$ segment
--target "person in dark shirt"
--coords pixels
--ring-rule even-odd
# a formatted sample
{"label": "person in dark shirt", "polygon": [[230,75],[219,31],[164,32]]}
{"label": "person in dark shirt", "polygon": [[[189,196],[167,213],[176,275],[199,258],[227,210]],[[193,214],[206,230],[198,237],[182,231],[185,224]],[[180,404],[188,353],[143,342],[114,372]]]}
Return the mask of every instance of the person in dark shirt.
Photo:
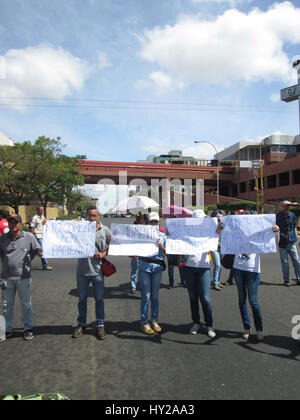
{"label": "person in dark shirt", "polygon": [[6,335],[1,341],[12,336],[12,330],[14,306],[16,293],[18,292],[22,307],[22,320],[24,327],[24,340],[33,340],[33,326],[31,296],[31,262],[37,255],[42,256],[42,251],[40,246],[34,236],[30,233],[23,232],[22,227],[22,219],[19,215],[15,215],[8,218],[9,229],[9,233],[5,234],[0,237],[0,255],[3,265],[1,278],[2,300],[3,313],[6,324]]}
{"label": "person in dark shirt", "polygon": [[280,229],[280,235],[279,248],[281,260],[283,275],[284,279],[284,283],[288,288],[290,285],[290,276],[289,257],[291,258],[294,268],[296,279],[297,284],[300,285],[300,266],[298,253],[296,244],[297,244],[298,239],[296,231],[297,227],[297,222],[296,217],[294,213],[290,212],[291,203],[286,200],[283,204],[283,211],[277,214],[276,223]]}

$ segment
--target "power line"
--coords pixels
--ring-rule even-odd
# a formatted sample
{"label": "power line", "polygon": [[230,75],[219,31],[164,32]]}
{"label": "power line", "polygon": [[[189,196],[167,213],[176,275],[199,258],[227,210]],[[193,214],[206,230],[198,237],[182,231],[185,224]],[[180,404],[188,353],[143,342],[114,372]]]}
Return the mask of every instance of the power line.
{"label": "power line", "polygon": [[[0,107],[30,108],[41,108],[64,109],[86,109],[95,110],[99,109],[114,110],[118,110],[151,111],[175,111],[206,112],[220,112],[243,113],[272,113],[291,114],[295,115],[295,112],[288,111],[284,111],[277,109],[262,109],[257,108],[249,109],[230,109],[230,107],[226,108],[202,108],[176,107],[149,107],[119,106],[113,106],[99,105],[95,106],[91,105],[67,105],[45,104],[34,104],[30,103],[22,104],[0,102]],[[204,105],[203,103],[202,107],[214,106],[218,105]]]}
{"label": "power line", "polygon": [[[227,104],[206,103],[190,102],[181,102],[159,101],[153,101],[149,100],[145,101],[136,100],[116,99],[110,99],[76,98],[53,98],[25,97],[16,97],[0,96],[0,100],[25,101],[38,101],[61,102],[80,102],[103,103],[121,103],[149,105],[170,105],[179,106],[202,107],[218,107],[225,108],[223,107],[238,108],[249,108],[264,109],[264,107],[254,104],[255,105]],[[278,107],[275,112],[282,112]]]}

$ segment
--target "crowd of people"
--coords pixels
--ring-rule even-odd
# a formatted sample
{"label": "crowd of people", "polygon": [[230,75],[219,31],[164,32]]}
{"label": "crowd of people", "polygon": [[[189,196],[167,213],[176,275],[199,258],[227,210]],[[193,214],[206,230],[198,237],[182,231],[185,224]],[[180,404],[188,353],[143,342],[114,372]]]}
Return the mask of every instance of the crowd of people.
{"label": "crowd of people", "polygon": [[[176,262],[166,255],[166,244],[168,233],[161,227],[159,213],[137,215],[135,223],[158,227],[159,237],[157,241],[158,254],[150,258],[131,257],[131,293],[136,293],[138,283],[141,293],[140,320],[142,332],[148,336],[153,336],[162,332],[159,322],[159,294],[163,273],[167,268],[166,260],[168,263],[169,287],[174,287],[174,268],[178,265],[182,286],[187,289],[190,302],[192,325],[189,333],[197,335],[201,328],[200,303],[203,311],[207,335],[212,339],[216,337],[211,300],[211,288],[221,291],[221,264],[227,256],[221,255],[220,250],[213,252],[178,258]],[[6,322],[6,332],[1,341],[11,338],[13,334],[13,318],[15,297],[18,292],[22,308],[22,320],[24,328],[24,341],[32,340],[34,336],[31,297],[31,262],[37,255],[41,258],[43,270],[53,270],[43,256],[43,230],[47,221],[43,214],[43,209],[39,208],[30,225],[30,232],[24,232],[22,218],[18,215],[10,215],[4,211],[0,211],[0,254],[2,262],[1,286],[2,292],[2,312]],[[105,259],[108,255],[112,236],[110,229],[101,223],[98,209],[92,205],[87,211],[87,221],[96,222],[96,234],[95,253],[92,258],[79,259],[77,266],[77,283],[79,299],[77,325],[73,333],[73,338],[78,339],[84,335],[87,327],[87,307],[89,287],[93,286],[96,310],[96,335],[99,340],[106,339],[105,324],[104,295],[105,285],[103,267]],[[230,267],[230,284],[235,279],[238,290],[240,311],[244,330],[241,336],[248,341],[252,334],[250,318],[247,305],[247,299],[252,309],[257,341],[261,343],[264,339],[263,317],[258,298],[258,294],[261,276],[261,255],[254,254],[246,255],[234,255]],[[300,265],[297,247],[297,223],[295,215],[290,211],[291,202],[283,202],[283,211],[277,215],[274,232],[279,234],[279,245],[283,274],[283,281],[286,286],[290,287],[289,256],[293,263],[297,284],[300,285]],[[218,233],[221,238],[223,227],[221,214],[214,214],[218,219]],[[191,217],[198,218],[207,217],[202,210],[196,210]],[[211,278],[211,262],[214,263],[213,282]],[[151,315],[149,320],[149,308]]]}

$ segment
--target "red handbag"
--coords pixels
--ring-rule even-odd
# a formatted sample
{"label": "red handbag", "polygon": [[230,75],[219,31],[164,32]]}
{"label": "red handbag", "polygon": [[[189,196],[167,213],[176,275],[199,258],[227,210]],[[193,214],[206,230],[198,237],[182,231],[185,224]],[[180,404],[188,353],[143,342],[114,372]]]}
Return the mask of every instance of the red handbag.
{"label": "red handbag", "polygon": [[115,266],[110,262],[106,259],[104,257],[102,264],[102,271],[104,276],[106,277],[110,277],[115,274],[116,274],[117,271]]}

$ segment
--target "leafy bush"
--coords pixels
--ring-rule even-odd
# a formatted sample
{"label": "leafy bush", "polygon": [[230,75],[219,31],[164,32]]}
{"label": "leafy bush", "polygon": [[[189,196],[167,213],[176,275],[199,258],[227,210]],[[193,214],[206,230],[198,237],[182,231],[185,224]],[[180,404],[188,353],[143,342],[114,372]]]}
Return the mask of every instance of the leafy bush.
{"label": "leafy bush", "polygon": [[235,212],[241,209],[248,210],[256,210],[256,204],[255,202],[245,201],[241,201],[239,202],[234,202],[224,203],[219,205],[219,209],[229,212]]}

